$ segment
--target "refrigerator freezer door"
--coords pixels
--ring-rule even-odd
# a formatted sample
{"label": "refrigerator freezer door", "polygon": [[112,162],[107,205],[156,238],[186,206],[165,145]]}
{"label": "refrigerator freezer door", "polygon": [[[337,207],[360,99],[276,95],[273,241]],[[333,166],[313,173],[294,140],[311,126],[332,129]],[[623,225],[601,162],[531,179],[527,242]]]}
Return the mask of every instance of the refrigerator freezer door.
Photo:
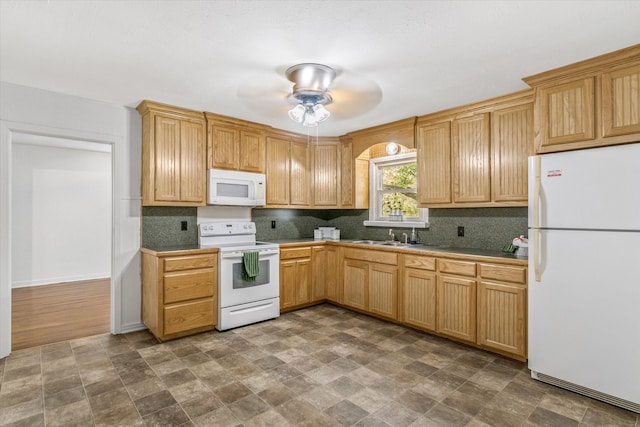
{"label": "refrigerator freezer door", "polygon": [[[546,228],[640,230],[640,143],[535,156],[529,159],[529,227]],[[536,162],[539,162],[539,180],[536,179]],[[539,224],[534,224],[536,209],[540,220]],[[535,192],[538,183],[540,192]]]}
{"label": "refrigerator freezer door", "polygon": [[532,233],[539,233],[541,281],[536,283],[531,265],[529,269],[529,363],[531,370],[632,402],[640,405],[640,325],[638,319],[638,303],[640,299],[640,232],[628,232],[541,230],[531,230]]}

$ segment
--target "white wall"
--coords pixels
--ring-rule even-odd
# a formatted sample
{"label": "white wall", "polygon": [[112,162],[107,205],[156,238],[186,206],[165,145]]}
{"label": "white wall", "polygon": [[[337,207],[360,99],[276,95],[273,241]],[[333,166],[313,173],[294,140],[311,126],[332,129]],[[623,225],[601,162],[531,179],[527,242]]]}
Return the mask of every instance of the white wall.
{"label": "white wall", "polygon": [[[107,144],[85,143],[85,149],[19,143],[14,139],[12,146],[12,197],[11,201],[12,217],[12,288],[109,277],[111,273],[112,196],[111,191],[111,146]],[[45,137],[39,137],[43,144],[56,144]],[[108,151],[91,151],[94,146],[98,149],[105,147]]]}
{"label": "white wall", "polygon": [[12,136],[18,133],[35,134],[112,144],[113,166],[112,289],[113,294],[112,315],[112,333],[120,333],[142,329],[140,306],[140,190],[141,120],[135,109],[7,83],[0,81],[0,358],[10,352],[11,257],[11,166]]}

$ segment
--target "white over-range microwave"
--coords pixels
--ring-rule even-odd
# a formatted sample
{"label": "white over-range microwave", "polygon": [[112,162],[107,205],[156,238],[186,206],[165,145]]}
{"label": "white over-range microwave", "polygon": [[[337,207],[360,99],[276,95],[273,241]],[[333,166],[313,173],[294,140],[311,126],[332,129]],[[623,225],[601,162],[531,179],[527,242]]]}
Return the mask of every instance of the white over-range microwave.
{"label": "white over-range microwave", "polygon": [[216,169],[209,169],[207,173],[207,205],[214,205],[239,206],[261,206],[266,204],[266,178],[265,174],[236,171]]}

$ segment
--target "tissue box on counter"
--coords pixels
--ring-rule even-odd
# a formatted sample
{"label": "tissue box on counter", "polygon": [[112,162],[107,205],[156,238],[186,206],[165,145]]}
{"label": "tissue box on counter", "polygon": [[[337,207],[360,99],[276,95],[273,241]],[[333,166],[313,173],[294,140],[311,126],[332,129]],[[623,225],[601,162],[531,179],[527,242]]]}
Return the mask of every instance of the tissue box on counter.
{"label": "tissue box on counter", "polygon": [[340,230],[334,227],[319,227],[314,230],[314,240],[340,240]]}

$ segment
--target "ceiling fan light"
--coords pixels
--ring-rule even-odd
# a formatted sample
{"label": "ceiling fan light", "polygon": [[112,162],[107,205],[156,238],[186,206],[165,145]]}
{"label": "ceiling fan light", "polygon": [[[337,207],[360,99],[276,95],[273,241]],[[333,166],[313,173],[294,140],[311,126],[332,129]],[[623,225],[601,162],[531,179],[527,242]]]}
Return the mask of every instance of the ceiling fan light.
{"label": "ceiling fan light", "polygon": [[325,120],[330,117],[330,112],[324,108],[324,106],[320,104],[316,104],[313,108],[314,115],[316,119],[317,122],[321,122]]}
{"label": "ceiling fan light", "polygon": [[300,104],[299,104],[287,112],[290,118],[294,121],[298,123],[302,123],[305,117],[306,110],[304,106]]}
{"label": "ceiling fan light", "polygon": [[316,117],[313,113],[307,113],[304,118],[303,125],[303,126],[308,127],[314,127],[318,126],[318,121]]}

